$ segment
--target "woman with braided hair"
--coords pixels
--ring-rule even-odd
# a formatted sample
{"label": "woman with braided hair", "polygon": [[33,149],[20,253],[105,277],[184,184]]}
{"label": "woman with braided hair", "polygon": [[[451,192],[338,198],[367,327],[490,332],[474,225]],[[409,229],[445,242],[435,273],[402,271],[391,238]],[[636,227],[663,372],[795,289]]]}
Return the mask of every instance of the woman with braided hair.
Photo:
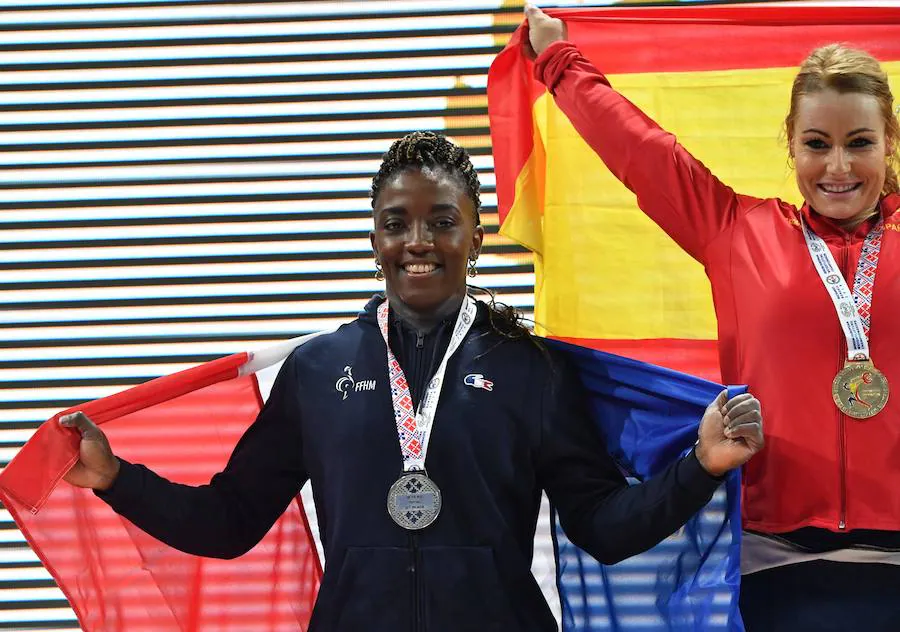
{"label": "woman with braided hair", "polygon": [[478,178],[466,152],[440,135],[418,131],[393,143],[371,185],[375,224],[370,236],[379,278],[385,280],[385,293],[372,298],[358,318],[297,348],[285,361],[264,409],[237,445],[225,469],[202,488],[173,484],[142,466],[116,458],[100,429],[80,412],[60,419],[81,432],[80,460],[65,478],[72,484],[90,488],[135,525],[175,548],[197,555],[233,558],[256,545],[308,479],[312,485],[327,564],[309,630],[379,632],[556,631],[556,622],[529,568],[542,489],[547,491],[571,540],[607,564],[647,549],[670,534],[707,503],[725,471],[741,465],[762,446],[759,404],[751,395],[720,396],[705,410],[696,449],[647,482],[630,488],[592,427],[578,380],[558,355],[540,347],[512,311],[473,299],[465,283],[483,245]]}
{"label": "woman with braided hair", "polygon": [[[374,204],[387,180],[398,173],[412,167],[433,175],[436,167],[447,173],[456,173],[457,184],[462,186],[473,207],[474,230],[478,235],[478,247],[473,247],[468,255],[467,276],[474,277],[477,273],[476,264],[483,235],[480,217],[480,185],[477,174],[465,149],[432,132],[412,132],[394,143],[386,154],[379,170],[373,179],[371,195]],[[495,303],[492,293],[488,292],[489,298],[489,321],[495,332],[505,337],[525,337],[529,332],[521,323],[520,315],[513,307]],[[379,278],[385,274],[378,256],[374,231],[371,235],[373,248],[376,253],[376,266]],[[390,281],[386,283],[388,297],[400,283],[398,279],[396,284]],[[409,303],[401,299],[396,301],[398,310],[404,310]],[[414,313],[408,313],[406,318],[413,322],[419,317]],[[451,283],[459,281],[450,278]]]}

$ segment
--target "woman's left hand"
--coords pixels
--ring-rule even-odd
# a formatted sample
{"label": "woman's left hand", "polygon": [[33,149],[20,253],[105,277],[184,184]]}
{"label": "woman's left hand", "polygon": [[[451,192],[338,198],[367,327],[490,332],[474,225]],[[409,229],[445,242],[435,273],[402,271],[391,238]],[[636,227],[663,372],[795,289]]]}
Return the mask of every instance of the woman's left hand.
{"label": "woman's left hand", "polygon": [[699,441],[695,450],[697,458],[706,471],[715,476],[721,476],[731,469],[741,466],[764,447],[761,409],[759,401],[752,394],[744,393],[727,400],[727,391],[723,390],[716,399],[707,408],[699,427]]}

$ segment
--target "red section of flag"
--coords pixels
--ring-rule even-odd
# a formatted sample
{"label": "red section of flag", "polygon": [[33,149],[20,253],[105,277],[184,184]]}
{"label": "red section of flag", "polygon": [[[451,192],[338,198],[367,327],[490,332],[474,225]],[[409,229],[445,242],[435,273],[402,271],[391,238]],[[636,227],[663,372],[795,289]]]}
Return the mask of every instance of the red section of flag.
{"label": "red section of flag", "polygon": [[[605,74],[730,70],[778,67],[798,67],[807,53],[824,44],[849,41],[883,61],[900,59],[900,44],[893,35],[900,20],[900,7],[770,6],[640,7],[547,10],[548,14],[566,20],[570,39],[583,47],[602,46],[602,59],[589,56]],[[648,39],[663,42],[664,46],[646,47]]]}
{"label": "red section of flag", "polygon": [[717,344],[715,340],[670,339],[644,339],[624,340],[553,337],[566,342],[607,352],[694,375],[721,384]]}
{"label": "red section of flag", "polygon": [[495,166],[498,209],[501,225],[511,208],[515,197],[515,183],[533,150],[533,133],[532,104],[544,91],[543,87],[531,77],[531,64],[521,52],[522,37],[527,37],[527,31],[522,26],[513,33],[506,47],[494,60],[489,69],[487,89],[492,150]]}
{"label": "red section of flag", "polygon": [[[220,631],[260,632],[306,630],[321,577],[318,555],[298,497],[255,549],[234,560],[214,560],[191,556],[164,545],[120,517],[91,492],[58,482],[74,459],[78,434],[58,426],[58,415],[46,422],[0,477],[0,497],[29,542],[66,595],[85,631],[169,632]],[[244,353],[190,369],[79,407],[101,425],[117,454],[131,462],[143,463],[169,479],[186,484],[204,484],[224,466],[236,442],[258,414],[262,404],[255,375],[237,377],[237,369],[247,359]]]}

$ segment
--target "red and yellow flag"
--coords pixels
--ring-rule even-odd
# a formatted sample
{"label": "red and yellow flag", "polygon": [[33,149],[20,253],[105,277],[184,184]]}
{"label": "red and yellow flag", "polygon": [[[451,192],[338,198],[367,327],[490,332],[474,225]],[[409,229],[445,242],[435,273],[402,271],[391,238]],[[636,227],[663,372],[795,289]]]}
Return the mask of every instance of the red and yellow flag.
{"label": "red and yellow flag", "polygon": [[[519,43],[528,32],[521,26],[489,71],[488,101],[502,233],[535,251],[535,319],[539,332],[719,381],[715,319],[709,286],[702,266],[687,255],[637,208],[633,194],[617,181],[579,135],[537,79]],[[548,11],[568,24],[568,38],[608,77],[612,85],[677,138],[690,152],[739,193],[801,202],[789,165],[782,126],[787,111],[792,80],[801,61],[817,46],[839,41],[868,51],[880,60],[894,82],[900,79],[900,7],[728,6],[582,9]]]}

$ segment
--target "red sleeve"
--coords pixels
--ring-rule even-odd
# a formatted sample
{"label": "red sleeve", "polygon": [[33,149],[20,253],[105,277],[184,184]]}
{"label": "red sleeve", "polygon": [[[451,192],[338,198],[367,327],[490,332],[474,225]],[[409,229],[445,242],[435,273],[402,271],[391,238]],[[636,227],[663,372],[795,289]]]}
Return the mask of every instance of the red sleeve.
{"label": "red sleeve", "polygon": [[638,108],[613,89],[606,78],[568,41],[552,43],[535,61],[535,75],[547,88],[575,128],[617,178],[636,195],[639,207],[694,258],[704,264],[704,250],[712,240],[730,227],[743,203],[753,199],[740,196],[720,181],[682,146],[673,135],[662,129]]}

